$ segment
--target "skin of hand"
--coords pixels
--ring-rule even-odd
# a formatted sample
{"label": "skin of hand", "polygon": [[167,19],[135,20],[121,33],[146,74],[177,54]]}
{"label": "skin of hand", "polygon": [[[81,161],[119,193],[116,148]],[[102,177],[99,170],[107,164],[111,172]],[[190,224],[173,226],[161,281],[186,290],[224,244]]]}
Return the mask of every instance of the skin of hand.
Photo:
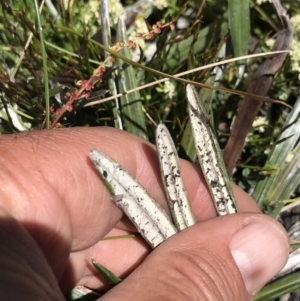
{"label": "skin of hand", "polygon": [[93,167],[88,155],[91,148],[96,148],[106,153],[130,171],[159,203],[168,211],[160,178],[157,154],[153,145],[131,134],[111,128],[72,128],[70,129],[42,130],[13,135],[1,136],[0,147],[1,180],[0,197],[0,300],[64,300],[63,295],[77,284],[95,288],[108,289],[103,280],[91,265],[91,257],[125,280],[103,296],[101,300],[222,300],[240,301],[248,300],[273,276],[284,266],[288,256],[289,244],[285,231],[276,221],[262,214],[253,200],[237,186],[233,187],[240,210],[238,214],[218,218],[198,167],[181,159],[182,173],[198,224],[175,235],[152,251],[140,237],[127,239],[102,240],[104,236],[121,235],[136,231],[111,200],[111,196]]}

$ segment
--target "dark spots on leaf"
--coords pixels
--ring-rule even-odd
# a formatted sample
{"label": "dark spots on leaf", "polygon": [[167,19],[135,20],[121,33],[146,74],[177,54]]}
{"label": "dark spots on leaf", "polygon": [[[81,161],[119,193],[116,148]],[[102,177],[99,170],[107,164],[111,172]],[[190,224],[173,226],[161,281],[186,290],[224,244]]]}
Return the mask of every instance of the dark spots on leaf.
{"label": "dark spots on leaf", "polygon": [[214,187],[212,188],[217,187],[219,186],[219,185],[218,181],[214,180],[211,180],[210,183],[211,187]]}
{"label": "dark spots on leaf", "polygon": [[168,185],[168,179],[169,175],[165,175],[164,178],[165,183]]}

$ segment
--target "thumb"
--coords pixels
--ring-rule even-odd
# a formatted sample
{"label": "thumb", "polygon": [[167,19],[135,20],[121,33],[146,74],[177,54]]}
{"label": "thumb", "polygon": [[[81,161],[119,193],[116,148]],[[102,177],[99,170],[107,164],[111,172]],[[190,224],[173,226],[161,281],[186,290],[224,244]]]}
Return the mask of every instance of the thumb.
{"label": "thumb", "polygon": [[288,258],[289,244],[286,233],[279,223],[267,216],[260,214],[239,214],[214,218],[191,227],[170,238],[151,253],[140,267],[138,268],[120,284],[105,295],[102,300],[134,300],[150,300],[219,300],[243,301],[251,300],[254,294],[283,267]]}

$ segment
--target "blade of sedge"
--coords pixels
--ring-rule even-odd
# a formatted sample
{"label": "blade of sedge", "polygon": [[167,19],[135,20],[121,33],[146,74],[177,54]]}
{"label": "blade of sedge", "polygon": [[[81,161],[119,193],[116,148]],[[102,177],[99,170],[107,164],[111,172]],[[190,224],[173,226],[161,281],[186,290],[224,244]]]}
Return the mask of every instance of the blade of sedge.
{"label": "blade of sedge", "polygon": [[114,285],[115,285],[121,282],[122,280],[112,272],[108,269],[96,261],[92,258],[91,259],[93,265],[96,269],[105,279],[109,284]]}
{"label": "blade of sedge", "polygon": [[181,174],[181,171],[179,163],[178,156],[174,143],[166,126],[162,123],[158,125],[156,132],[156,143],[161,172],[161,176],[168,201],[169,207],[171,211],[174,223],[178,230],[180,231],[195,224],[195,220],[186,191]]}
{"label": "blade of sedge", "polygon": [[214,202],[218,215],[224,215],[238,212],[238,208],[235,199],[223,160],[221,151],[211,124],[209,116],[195,89],[192,85],[187,85],[187,90],[186,88],[188,103],[188,107],[193,136],[195,141],[197,154],[201,168],[212,198]]}
{"label": "blade of sedge", "polygon": [[135,225],[140,233],[150,245],[150,246],[154,248],[162,242],[177,232],[175,227],[166,213],[154,200],[134,177],[119,164],[101,152],[95,149],[90,151],[90,158],[103,179],[105,184],[113,195],[112,199],[123,211]]}

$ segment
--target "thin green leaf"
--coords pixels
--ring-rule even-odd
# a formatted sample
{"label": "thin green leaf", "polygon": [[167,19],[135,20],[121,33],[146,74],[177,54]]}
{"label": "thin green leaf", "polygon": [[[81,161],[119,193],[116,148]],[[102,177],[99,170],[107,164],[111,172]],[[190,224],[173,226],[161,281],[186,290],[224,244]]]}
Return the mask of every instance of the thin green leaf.
{"label": "thin green leaf", "polygon": [[[236,57],[246,55],[248,52],[248,47],[250,35],[250,11],[249,0],[228,0],[229,20],[229,25],[232,42],[233,46],[234,56]],[[246,64],[246,60],[237,62],[239,66]]]}
{"label": "thin green leaf", "polygon": [[181,141],[181,145],[184,151],[185,151],[185,155],[193,162],[196,163],[197,159],[197,154],[193,136],[190,120],[188,120],[184,130],[183,135]]}
{"label": "thin green leaf", "polygon": [[[300,135],[300,98],[299,96],[296,102],[285,123],[284,123],[282,132],[277,140],[279,141],[283,141],[282,143],[276,144],[270,154],[265,166],[276,166],[279,170],[277,177],[280,176],[279,174],[283,168],[286,160],[291,151],[295,148],[296,143],[299,141]],[[260,207],[264,206],[262,205],[268,206],[270,200],[269,200],[267,195],[271,192],[271,187],[275,188],[274,183],[276,180],[276,176],[272,175],[267,177],[256,185],[255,189],[252,195],[252,197],[256,200]],[[280,184],[281,189],[284,190],[285,188]],[[290,196],[286,196],[284,199],[288,198]],[[290,137],[289,139],[285,139],[286,137]]]}
{"label": "thin green leaf", "polygon": [[[193,43],[193,53],[196,54],[205,51],[207,45],[207,41],[220,38],[222,32],[221,27],[227,27],[227,21],[222,19],[215,22],[209,26],[203,27],[199,32],[197,36],[197,40],[195,42],[195,37],[191,36],[179,42],[175,42],[171,44],[166,58],[167,64],[167,68],[172,70],[179,65],[187,60],[192,45]],[[168,70],[163,70],[166,71]]]}
{"label": "thin green leaf", "polygon": [[[121,96],[122,114],[122,118],[124,122],[124,125],[127,131],[148,140],[146,125],[146,121],[142,106],[140,93],[136,91],[130,94],[125,94]],[[129,65],[120,59],[117,59],[116,62],[119,67],[118,78],[118,86],[121,93],[127,92],[127,91],[135,88],[138,86],[136,72],[132,65]],[[117,41],[124,41],[128,40],[125,21],[122,15],[119,18],[117,34]],[[131,53],[127,47],[122,47],[124,48],[119,52],[126,57],[131,59]]]}
{"label": "thin green leaf", "polygon": [[43,28],[41,22],[40,13],[37,0],[34,0],[36,14],[38,26],[39,36],[40,34],[40,43],[43,66],[44,85],[45,97],[45,112],[46,110],[45,122],[46,128],[49,129],[50,127],[50,107],[49,86],[49,80],[48,73],[47,60],[47,56],[44,39]]}
{"label": "thin green leaf", "polygon": [[[5,103],[0,100],[0,106],[4,106],[2,107],[4,108],[0,109],[0,117],[1,119],[7,121],[9,124],[10,122],[12,126],[19,131],[28,131],[29,128],[26,125],[23,121],[20,115],[22,115],[24,116],[20,110],[19,112],[17,105],[12,106],[9,102]],[[28,116],[29,119],[33,119],[33,117]]]}
{"label": "thin green leaf", "polygon": [[[76,53],[69,51],[68,50],[58,46],[48,41],[45,41],[45,45],[49,46],[48,47],[48,48],[52,48],[62,53],[66,54],[66,58],[65,56],[64,59],[69,60],[69,57],[80,58],[80,57],[81,56]],[[92,60],[93,59],[88,59],[88,63],[89,62],[93,64],[98,65],[100,64],[100,61]]]}
{"label": "thin green leaf", "polygon": [[109,284],[114,285],[116,285],[122,281],[122,279],[121,279],[108,269],[96,261],[92,258],[91,257],[91,261],[93,265],[100,274],[107,280]]}
{"label": "thin green leaf", "polygon": [[293,292],[299,289],[300,289],[300,271],[295,273],[278,280],[273,282],[272,283],[265,286],[255,297],[252,301],[266,301],[273,300],[284,295],[285,294]]}
{"label": "thin green leaf", "polygon": [[281,201],[290,197],[291,195],[300,184],[300,175],[299,171],[300,161],[300,144],[295,151],[291,152],[289,156],[288,161],[283,163],[277,176],[274,180],[266,197],[269,203],[269,205],[275,208],[272,212],[272,214],[275,218],[277,216],[280,210],[285,204]]}

